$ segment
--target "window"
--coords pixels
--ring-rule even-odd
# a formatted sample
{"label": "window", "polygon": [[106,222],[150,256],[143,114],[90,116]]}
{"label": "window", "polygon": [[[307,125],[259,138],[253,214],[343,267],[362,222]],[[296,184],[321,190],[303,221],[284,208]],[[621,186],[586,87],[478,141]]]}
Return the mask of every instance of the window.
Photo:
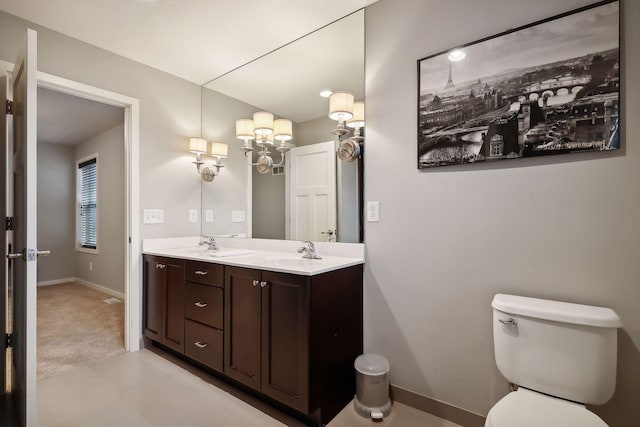
{"label": "window", "polygon": [[77,196],[78,206],[77,222],[78,238],[78,246],[81,248],[97,250],[97,155],[78,163],[78,169],[77,173],[78,179],[78,192]]}

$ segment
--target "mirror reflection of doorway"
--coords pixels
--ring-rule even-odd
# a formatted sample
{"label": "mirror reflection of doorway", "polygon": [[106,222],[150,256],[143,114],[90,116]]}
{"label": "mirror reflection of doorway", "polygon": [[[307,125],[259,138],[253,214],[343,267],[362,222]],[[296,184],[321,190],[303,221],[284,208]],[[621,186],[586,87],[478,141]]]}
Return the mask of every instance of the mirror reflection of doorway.
{"label": "mirror reflection of doorway", "polygon": [[43,88],[38,88],[38,246],[51,250],[51,256],[38,259],[37,350],[37,379],[42,381],[81,366],[87,365],[124,352],[125,232],[124,109]]}

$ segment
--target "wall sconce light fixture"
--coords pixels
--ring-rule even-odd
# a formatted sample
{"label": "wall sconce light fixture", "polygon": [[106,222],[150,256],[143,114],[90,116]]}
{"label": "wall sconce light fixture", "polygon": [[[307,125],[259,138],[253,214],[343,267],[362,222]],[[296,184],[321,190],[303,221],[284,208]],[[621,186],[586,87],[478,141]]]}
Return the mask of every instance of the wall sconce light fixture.
{"label": "wall sconce light fixture", "polygon": [[[339,137],[339,145],[337,150],[337,154],[340,159],[351,162],[360,157],[362,150],[362,144],[364,139],[361,135],[361,129],[365,126],[364,113],[364,102],[354,102],[354,96],[350,92],[338,91],[332,94],[329,98],[329,118],[338,121],[337,128],[331,132]],[[353,136],[347,137],[350,132],[349,128],[353,128]]]}
{"label": "wall sconce light fixture", "polygon": [[[242,150],[249,165],[256,166],[256,170],[262,174],[268,173],[275,167],[283,166],[285,162],[286,153],[290,148],[287,142],[292,139],[292,124],[291,120],[285,119],[274,119],[273,114],[269,112],[260,111],[253,114],[253,119],[240,119],[236,120],[236,137],[243,141]],[[279,163],[274,164],[269,148],[274,147],[280,154],[281,158]],[[259,148],[257,161],[254,164],[250,156],[253,150],[252,142],[254,139],[257,147]]]}
{"label": "wall sconce light fixture", "polygon": [[211,145],[211,156],[213,156],[215,160],[212,164],[206,165],[203,156],[207,154],[208,142],[206,139],[200,138],[190,138],[189,151],[196,154],[196,160],[193,162],[196,166],[198,172],[201,176],[203,181],[210,182],[219,174],[220,170],[225,165],[222,165],[222,159],[227,157],[228,153],[228,145],[226,144],[214,142]]}

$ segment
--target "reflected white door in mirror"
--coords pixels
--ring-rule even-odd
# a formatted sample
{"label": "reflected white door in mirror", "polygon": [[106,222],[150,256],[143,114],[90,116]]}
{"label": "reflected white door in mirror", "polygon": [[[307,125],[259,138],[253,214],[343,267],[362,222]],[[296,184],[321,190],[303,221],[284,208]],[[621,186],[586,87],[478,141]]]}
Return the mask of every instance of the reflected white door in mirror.
{"label": "reflected white door in mirror", "polygon": [[[253,114],[253,119],[242,119],[236,120],[236,137],[244,142],[241,148],[244,153],[248,164],[255,167],[259,173],[264,174],[271,172],[274,167],[279,167],[285,164],[286,153],[291,148],[292,144],[288,143],[292,138],[292,124],[291,120],[285,119],[274,119],[273,113],[262,111]],[[278,142],[275,148],[280,154],[280,163],[274,164],[269,148],[274,146]],[[253,150],[252,142],[255,138],[255,144],[259,147],[257,162],[253,163],[250,155]]]}
{"label": "reflected white door in mirror", "polygon": [[286,220],[286,239],[336,242],[337,209],[336,204],[336,170],[335,145],[332,141],[293,148],[291,150],[286,181],[287,207],[285,211],[289,217]]}

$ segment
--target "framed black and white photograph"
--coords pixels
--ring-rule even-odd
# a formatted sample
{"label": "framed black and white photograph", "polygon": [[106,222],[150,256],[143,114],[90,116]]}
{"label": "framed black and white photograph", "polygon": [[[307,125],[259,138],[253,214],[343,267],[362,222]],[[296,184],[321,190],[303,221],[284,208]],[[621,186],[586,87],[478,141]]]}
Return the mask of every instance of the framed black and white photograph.
{"label": "framed black and white photograph", "polygon": [[442,166],[577,152],[614,150],[620,147],[619,117],[620,111],[619,0],[601,2],[418,60],[419,89],[418,100],[418,169]]}

